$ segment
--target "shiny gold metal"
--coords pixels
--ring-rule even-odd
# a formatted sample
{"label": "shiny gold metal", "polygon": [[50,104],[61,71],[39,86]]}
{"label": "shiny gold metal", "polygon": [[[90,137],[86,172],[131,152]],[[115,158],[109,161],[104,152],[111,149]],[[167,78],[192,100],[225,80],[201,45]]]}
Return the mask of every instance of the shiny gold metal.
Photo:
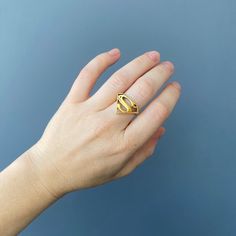
{"label": "shiny gold metal", "polygon": [[138,114],[139,112],[139,108],[137,104],[129,98],[126,94],[122,93],[118,93],[117,96],[117,100],[116,113],[119,114]]}

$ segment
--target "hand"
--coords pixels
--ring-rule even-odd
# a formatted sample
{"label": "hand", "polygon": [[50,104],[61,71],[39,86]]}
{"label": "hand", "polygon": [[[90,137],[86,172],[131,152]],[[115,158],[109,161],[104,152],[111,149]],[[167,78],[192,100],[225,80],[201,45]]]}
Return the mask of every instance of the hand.
{"label": "hand", "polygon": [[49,123],[39,141],[31,148],[29,157],[35,172],[38,176],[42,184],[56,199],[68,192],[102,184],[128,174],[153,153],[157,142],[165,130],[161,126],[173,109],[180,95],[180,85],[176,82],[168,84],[159,95],[150,102],[147,107],[136,116],[132,114],[116,114],[116,97],[118,92],[124,92],[142,108],[151,100],[160,88],[172,75],[174,68],[171,62],[160,62],[160,54],[154,51],[142,55],[136,58],[114,73],[92,97],[90,92],[99,76],[120,58],[120,52],[117,48],[108,52],[102,53],[89,62],[80,72],[69,93]]}

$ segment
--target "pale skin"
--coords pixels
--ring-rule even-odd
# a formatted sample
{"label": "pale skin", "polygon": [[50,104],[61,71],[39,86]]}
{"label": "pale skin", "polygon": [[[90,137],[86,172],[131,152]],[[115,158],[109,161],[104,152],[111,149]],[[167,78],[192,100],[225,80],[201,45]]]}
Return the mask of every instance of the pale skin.
{"label": "pale skin", "polygon": [[[91,96],[91,91],[96,81],[103,72],[120,58],[120,50],[115,47],[112,51],[99,54],[83,67],[68,94],[48,124],[40,139],[30,148],[0,173],[0,235],[15,235],[23,229],[46,208],[66,194],[73,191],[96,186],[126,176],[153,154],[158,141],[165,131],[162,125],[169,116],[179,99],[181,88],[178,82],[168,83],[160,93],[161,86],[170,78],[174,71],[174,66],[170,61],[160,62],[160,54],[155,51],[146,52],[131,61],[112,74],[100,88]],[[117,93],[124,93],[137,103],[140,109],[140,114],[116,114],[116,99]],[[159,90],[160,95],[155,96]]]}

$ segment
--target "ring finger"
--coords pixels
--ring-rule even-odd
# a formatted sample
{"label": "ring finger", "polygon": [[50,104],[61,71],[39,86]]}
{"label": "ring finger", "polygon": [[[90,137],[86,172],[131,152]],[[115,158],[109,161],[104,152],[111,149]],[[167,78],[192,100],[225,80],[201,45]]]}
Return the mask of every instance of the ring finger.
{"label": "ring finger", "polygon": [[[136,80],[134,84],[126,90],[125,94],[133,101],[138,105],[139,109],[140,109],[148,103],[154,96],[161,87],[170,77],[173,73],[174,69],[173,63],[166,61],[156,66]],[[115,102],[111,105],[104,111],[108,113],[108,114],[117,115],[117,117],[123,126],[123,128],[127,126],[127,125],[131,120],[134,116],[134,114],[115,114],[116,110],[117,103]]]}

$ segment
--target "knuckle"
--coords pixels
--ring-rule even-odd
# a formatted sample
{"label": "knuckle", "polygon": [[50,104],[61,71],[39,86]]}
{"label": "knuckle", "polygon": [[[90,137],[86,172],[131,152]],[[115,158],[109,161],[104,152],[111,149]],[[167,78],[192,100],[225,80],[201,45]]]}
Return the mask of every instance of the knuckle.
{"label": "knuckle", "polygon": [[80,72],[78,77],[81,78],[90,78],[92,76],[92,72],[88,66],[86,66],[83,68],[82,69]]}
{"label": "knuckle", "polygon": [[107,59],[107,55],[104,53],[102,53],[95,57],[94,64],[94,66],[98,68],[101,67],[105,67],[108,63]]}
{"label": "knuckle", "polygon": [[122,147],[121,147],[123,152],[128,152],[130,149],[131,151],[131,149],[133,145],[133,140],[132,140],[129,138],[125,139],[123,141]]}
{"label": "knuckle", "polygon": [[96,137],[99,136],[101,136],[107,133],[107,132],[110,128],[111,126],[111,122],[107,119],[105,123],[104,120],[100,119],[102,120],[97,120],[99,121],[94,123],[98,124],[94,127],[93,132]]}
{"label": "knuckle", "polygon": [[159,101],[156,107],[156,109],[154,109],[153,113],[154,113],[153,115],[156,120],[165,120],[168,116],[170,112],[168,106],[163,103],[164,102]]}
{"label": "knuckle", "polygon": [[116,143],[115,145],[114,143],[113,154],[113,155],[117,155],[122,154],[123,155],[124,154],[126,149],[124,145],[125,144],[120,143]]}
{"label": "knuckle", "polygon": [[132,145],[132,144],[130,139],[125,139],[127,140],[124,140],[122,148],[124,151],[130,149],[130,148]]}
{"label": "knuckle", "polygon": [[154,90],[154,86],[151,79],[149,78],[142,78],[138,84],[138,92],[140,97],[144,99],[148,98],[152,95],[153,95],[155,91]]}
{"label": "knuckle", "polygon": [[122,74],[122,73],[119,72],[119,73],[112,74],[114,75],[112,76],[110,81],[110,85],[113,90],[119,90],[125,87],[125,83],[126,85],[125,80],[126,80]]}
{"label": "knuckle", "polygon": [[113,154],[122,154],[123,155],[125,153],[126,149],[126,144],[125,146],[124,142],[118,141],[120,142],[114,142]]}
{"label": "knuckle", "polygon": [[89,66],[94,73],[99,74],[101,70],[101,68],[107,67],[105,66],[107,65],[106,58],[103,56],[105,55],[99,55],[95,57],[94,60],[92,60]]}
{"label": "knuckle", "polygon": [[161,64],[157,65],[156,68],[155,66],[153,70],[160,76],[161,74],[162,76],[166,74],[166,68]]}
{"label": "knuckle", "polygon": [[128,138],[124,140],[123,146],[122,149],[123,147],[123,152],[129,153],[130,152],[132,153],[133,151],[138,149],[138,144],[133,140],[129,138]]}
{"label": "knuckle", "polygon": [[91,77],[95,72],[95,74],[99,74],[99,73],[102,67],[103,68],[107,66],[107,64],[108,64],[106,55],[103,53],[98,55],[95,58],[89,62],[80,72],[80,77],[86,78],[87,77]]}
{"label": "knuckle", "polygon": [[103,136],[106,130],[107,130],[107,126],[102,124],[103,125],[99,125],[94,128],[93,133],[95,137],[99,137]]}
{"label": "knuckle", "polygon": [[142,55],[142,56],[137,57],[135,61],[135,63],[137,66],[141,66],[147,64],[148,62],[149,61],[147,56]]}

